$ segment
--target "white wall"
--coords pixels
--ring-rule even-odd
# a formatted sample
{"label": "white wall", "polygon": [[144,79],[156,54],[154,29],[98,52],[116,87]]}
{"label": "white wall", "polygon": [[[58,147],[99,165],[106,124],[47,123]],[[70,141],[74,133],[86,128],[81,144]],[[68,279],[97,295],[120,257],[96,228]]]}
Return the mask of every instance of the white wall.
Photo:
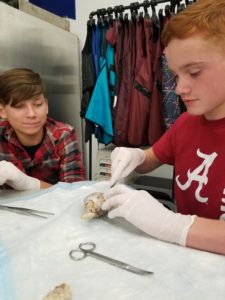
{"label": "white wall", "polygon": [[[78,37],[80,41],[80,49],[82,50],[85,41],[86,35],[86,23],[89,18],[89,14],[93,11],[104,8],[113,7],[117,5],[122,5],[126,6],[134,2],[130,0],[106,0],[108,1],[102,0],[94,0],[90,1],[86,0],[76,0],[76,20],[70,20],[71,26],[71,31],[75,33]],[[169,166],[164,166],[151,173],[151,175],[167,178],[172,178],[172,168]],[[93,178],[95,171],[94,172],[95,167],[95,163],[96,159],[98,146],[95,138],[93,138],[93,145],[92,149],[93,153],[92,158],[93,161],[92,166],[92,178]],[[85,146],[85,156],[86,168],[89,164],[88,159],[88,143]],[[157,5],[157,9],[162,8],[166,5],[164,4]],[[149,13],[151,13],[151,9],[149,7]],[[140,8],[140,12],[141,10],[143,8]],[[140,1],[141,3],[144,1]]]}

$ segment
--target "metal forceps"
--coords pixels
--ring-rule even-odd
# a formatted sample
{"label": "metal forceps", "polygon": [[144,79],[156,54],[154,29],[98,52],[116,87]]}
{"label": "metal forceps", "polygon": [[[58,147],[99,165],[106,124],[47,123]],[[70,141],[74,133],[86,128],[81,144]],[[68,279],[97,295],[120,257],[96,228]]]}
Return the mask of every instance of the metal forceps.
{"label": "metal forceps", "polygon": [[47,219],[47,216],[44,215],[54,215],[54,213],[41,211],[27,208],[20,207],[8,206],[4,205],[0,205],[0,210],[4,210],[20,214],[28,216],[32,216],[42,218]]}
{"label": "metal forceps", "polygon": [[149,275],[153,274],[153,272],[145,270],[138,268],[126,263],[114,259],[95,252],[93,251],[96,247],[95,243],[91,242],[84,242],[86,243],[81,243],[79,244],[79,248],[74,250],[71,250],[69,254],[72,259],[76,261],[82,260],[87,256],[91,256],[97,259],[112,265],[128,271],[131,272],[141,275]]}

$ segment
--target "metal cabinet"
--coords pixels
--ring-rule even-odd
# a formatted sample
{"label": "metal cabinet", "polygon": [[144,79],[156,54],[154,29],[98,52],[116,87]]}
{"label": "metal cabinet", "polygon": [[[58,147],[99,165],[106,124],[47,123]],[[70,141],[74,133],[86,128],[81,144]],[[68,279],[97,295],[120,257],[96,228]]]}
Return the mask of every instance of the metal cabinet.
{"label": "metal cabinet", "polygon": [[80,115],[80,100],[81,94],[79,52],[79,46],[78,39],[76,35],[40,19],[12,7],[0,1],[0,72],[16,67],[23,67],[30,68],[40,73],[46,84],[47,92],[47,96],[49,103],[49,115],[59,120],[69,124],[75,127],[77,132],[78,140],[82,149],[82,129]]}

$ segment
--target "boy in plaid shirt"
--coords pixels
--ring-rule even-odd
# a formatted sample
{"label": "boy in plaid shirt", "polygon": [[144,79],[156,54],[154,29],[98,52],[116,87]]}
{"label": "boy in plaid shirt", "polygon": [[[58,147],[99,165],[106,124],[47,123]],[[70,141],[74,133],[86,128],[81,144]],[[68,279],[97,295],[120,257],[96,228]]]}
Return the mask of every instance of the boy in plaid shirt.
{"label": "boy in plaid shirt", "polygon": [[17,68],[4,72],[0,77],[0,115],[1,119],[0,126],[0,185],[6,184],[16,190],[28,190],[33,189],[46,188],[58,182],[72,182],[85,180],[85,172],[77,139],[75,129],[66,124],[47,117],[48,111],[48,102],[45,96],[45,87],[40,75],[29,69]]}

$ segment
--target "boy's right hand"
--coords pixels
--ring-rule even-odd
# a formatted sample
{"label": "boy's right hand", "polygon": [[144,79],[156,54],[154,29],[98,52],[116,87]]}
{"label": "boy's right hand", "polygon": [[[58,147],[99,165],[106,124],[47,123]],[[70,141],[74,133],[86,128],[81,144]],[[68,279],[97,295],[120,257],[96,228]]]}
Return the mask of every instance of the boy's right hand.
{"label": "boy's right hand", "polygon": [[144,150],[137,148],[116,147],[112,152],[111,155],[111,173],[110,186],[114,185],[117,181],[127,176],[140,165],[145,161],[145,154]]}
{"label": "boy's right hand", "polygon": [[31,177],[25,174],[20,170],[13,164],[10,162],[6,161],[2,160],[4,161],[0,161],[0,185],[6,184],[10,186],[14,189],[20,191],[30,190],[35,189],[40,189],[40,182],[37,178]]}

